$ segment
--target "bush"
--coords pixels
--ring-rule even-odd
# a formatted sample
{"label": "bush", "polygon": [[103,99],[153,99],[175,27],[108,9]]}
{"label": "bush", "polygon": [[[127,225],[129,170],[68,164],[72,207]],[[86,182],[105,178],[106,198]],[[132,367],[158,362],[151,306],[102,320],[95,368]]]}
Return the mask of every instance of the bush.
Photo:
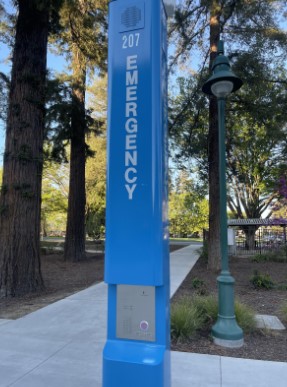
{"label": "bush", "polygon": [[204,329],[209,328],[216,321],[218,313],[218,305],[217,300],[214,296],[210,295],[208,296],[197,296],[193,298],[192,302],[197,311],[198,314],[201,318],[203,323],[201,327],[199,328]]}
{"label": "bush", "polygon": [[281,310],[280,310],[283,316],[283,318],[287,323],[287,302],[286,302],[281,306]]}
{"label": "bush", "polygon": [[252,257],[251,261],[254,262],[258,263],[263,262],[270,261],[270,255],[269,253],[266,253],[262,254],[257,254]]}
{"label": "bush", "polygon": [[239,301],[235,301],[235,314],[238,325],[241,327],[244,332],[245,333],[249,333],[253,332],[256,328],[256,324],[255,315],[254,311],[249,307],[244,304],[240,303]]}
{"label": "bush", "polygon": [[196,290],[196,293],[200,295],[204,295],[207,294],[207,288],[204,281],[201,279],[197,277],[195,277],[192,281],[192,288]]}
{"label": "bush", "polygon": [[286,262],[287,258],[287,252],[285,247],[274,251],[273,251],[261,254],[257,254],[252,257],[252,261],[255,262],[259,263],[262,262]]}
{"label": "bush", "polygon": [[253,275],[250,280],[253,285],[256,289],[264,289],[268,290],[273,288],[274,287],[274,283],[271,278],[269,274],[262,274],[256,270],[255,270]]}
{"label": "bush", "polygon": [[197,309],[193,306],[190,298],[186,297],[180,300],[171,306],[171,336],[173,339],[182,340],[190,337],[195,334],[196,331],[202,326],[202,322],[200,316],[198,316]]}
{"label": "bush", "polygon": [[198,289],[204,285],[204,281],[197,277],[195,277],[192,281],[192,286],[194,289]]}
{"label": "bush", "polygon": [[[204,322],[208,325],[212,325],[216,322],[218,313],[218,304],[217,299],[213,296],[206,297],[197,297],[194,299],[194,303],[199,312],[202,317]],[[250,308],[243,304],[238,301],[235,301],[235,315],[238,324],[246,334],[254,330],[256,326],[255,314]]]}
{"label": "bush", "polygon": [[[212,325],[216,322],[218,313],[218,306],[217,299],[213,295],[209,296],[197,296],[193,298],[185,297],[173,305],[171,309],[171,335],[173,339],[182,340],[192,337],[198,330],[204,330],[211,329]],[[235,305],[235,315],[239,325],[245,333],[249,333],[255,330],[256,327],[255,314],[250,308],[236,300]]]}

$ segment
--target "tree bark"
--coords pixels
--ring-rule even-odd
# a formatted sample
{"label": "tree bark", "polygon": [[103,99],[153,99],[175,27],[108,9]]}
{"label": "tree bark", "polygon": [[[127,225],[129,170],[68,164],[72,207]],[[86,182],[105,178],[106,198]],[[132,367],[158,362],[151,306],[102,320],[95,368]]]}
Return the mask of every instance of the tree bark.
{"label": "tree bark", "polygon": [[67,222],[66,235],[64,250],[64,256],[65,260],[74,261],[79,261],[86,258],[85,251],[85,205],[86,201],[85,184],[85,159],[86,154],[85,137],[86,129],[85,106],[86,69],[85,60],[79,50],[75,45],[73,53],[72,65],[73,71],[73,80],[74,82],[72,96],[71,138],[70,173]]}
{"label": "tree bark", "polygon": [[3,182],[0,199],[0,297],[16,296],[43,289],[44,284],[41,273],[40,254],[40,219],[41,185],[43,157],[44,113],[47,45],[49,22],[49,1],[41,1],[41,7],[36,0],[18,0],[19,12],[16,25],[16,32],[12,66],[11,85],[9,96],[9,100],[4,160]]}
{"label": "tree bark", "polygon": [[[220,268],[220,210],[219,183],[219,151],[218,128],[218,121],[217,102],[215,97],[211,96],[210,98],[209,111],[209,124],[208,147],[209,180],[209,222],[208,245],[208,269],[215,271]],[[217,0],[212,2],[210,21],[210,74],[211,72],[212,64],[217,54],[217,47],[220,36],[220,25],[219,21],[220,15],[220,7]]]}
{"label": "tree bark", "polygon": [[246,239],[246,246],[245,246],[247,250],[253,250],[256,248],[255,241],[255,235],[258,228],[258,226],[253,226],[252,225],[248,226],[242,227],[243,231],[244,231]]}

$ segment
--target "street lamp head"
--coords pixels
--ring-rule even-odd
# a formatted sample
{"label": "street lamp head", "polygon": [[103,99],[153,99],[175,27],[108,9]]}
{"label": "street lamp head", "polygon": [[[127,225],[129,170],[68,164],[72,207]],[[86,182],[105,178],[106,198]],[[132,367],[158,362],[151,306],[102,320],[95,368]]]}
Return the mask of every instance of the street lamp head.
{"label": "street lamp head", "polygon": [[213,64],[212,69],[213,74],[211,76],[203,85],[202,90],[205,94],[214,95],[218,98],[223,98],[227,97],[230,93],[234,92],[240,88],[243,84],[242,80],[233,73],[230,67],[229,60],[224,54],[223,41],[219,41],[218,45],[218,49],[217,56]]}

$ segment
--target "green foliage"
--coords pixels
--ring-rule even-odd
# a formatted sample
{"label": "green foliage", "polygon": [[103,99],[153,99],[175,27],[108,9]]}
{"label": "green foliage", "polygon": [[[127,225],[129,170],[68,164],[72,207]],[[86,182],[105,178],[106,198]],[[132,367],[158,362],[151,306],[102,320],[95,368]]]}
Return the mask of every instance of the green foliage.
{"label": "green foliage", "polygon": [[193,77],[186,79],[182,77],[177,79],[177,85],[179,90],[177,94],[173,93],[170,96],[169,106],[171,107],[169,117],[170,117],[169,126],[170,147],[173,151],[175,163],[180,166],[184,165],[190,158],[195,158],[195,162],[193,168],[193,172],[197,173],[202,180],[206,182],[208,175],[208,168],[206,162],[208,148],[207,144],[208,128],[208,108],[204,94],[200,90],[200,80],[198,74]]}
{"label": "green foliage", "polygon": [[[230,115],[231,122],[227,121],[228,132],[227,139],[227,152],[229,190],[228,203],[229,207],[238,218],[243,218],[243,208],[247,218],[260,218],[274,198],[273,191],[281,173],[283,159],[285,159],[284,153],[286,133],[285,119],[282,114],[287,105],[287,98],[283,96],[286,87],[279,83],[268,82],[268,78],[276,78],[271,69],[264,65],[260,65],[265,74],[266,82],[260,85],[260,91],[255,86],[251,89],[241,91],[240,99],[252,98],[253,105],[247,101],[237,104],[238,116],[235,121]],[[260,76],[253,74],[253,80],[258,86]],[[286,72],[281,76],[287,80]],[[278,95],[282,95],[279,102]],[[238,206],[238,200],[242,204]]]}
{"label": "green foliage", "polygon": [[[254,274],[253,275],[250,279],[251,282],[256,289],[268,289],[266,290],[272,289],[283,290],[283,291],[287,290],[287,282],[285,283],[274,283],[269,274],[261,274],[258,270],[254,270]],[[275,251],[275,253],[273,254],[268,254],[262,255],[262,260],[260,255],[256,256],[255,262],[282,262],[286,262],[286,258],[285,251],[283,256],[282,257],[278,256]]]}
{"label": "green foliage", "polygon": [[53,37],[53,41],[58,43],[59,50],[64,51],[67,56],[70,57],[74,50],[75,46],[83,56],[92,71],[93,71],[95,66],[99,69],[105,69],[107,56],[107,14],[108,2],[105,0],[92,0],[88,1],[74,0],[64,0],[60,13],[59,21],[62,28],[61,30],[61,34]]}
{"label": "green foliage", "polygon": [[[287,99],[285,91],[287,80],[286,69],[275,70],[270,66],[256,58],[257,67],[245,66],[248,61],[247,57],[242,58],[237,56],[237,62],[233,64],[234,70],[239,76],[247,67],[250,71],[249,78],[253,77],[251,82],[246,84],[236,96],[231,97],[235,100],[228,101],[226,118],[227,136],[227,166],[228,188],[228,204],[234,216],[239,217],[260,218],[274,198],[273,192],[287,156],[285,149],[285,140],[287,133],[283,111],[287,109]],[[187,80],[179,79],[179,95],[174,97],[170,104],[172,107],[170,132],[172,148],[174,148],[175,160],[180,165],[185,163],[190,158],[194,159],[198,166],[195,170],[201,179],[206,178],[208,170],[207,146],[208,134],[208,116],[206,102],[198,91],[197,79],[196,76]],[[228,113],[232,102],[232,114]],[[266,82],[260,82],[263,77]],[[245,73],[241,76],[244,80]],[[184,107],[188,103],[188,108]]]}
{"label": "green foliage", "polygon": [[[95,238],[99,238],[104,236],[105,232],[106,182],[106,140],[103,135],[97,136],[90,134],[87,142],[90,149],[95,155],[87,160],[86,167],[86,231],[89,236]],[[94,119],[102,123],[102,130],[104,134],[106,130],[106,124],[107,98],[106,94],[107,86],[107,77],[96,78],[92,86],[88,88],[89,98],[89,107],[94,112],[93,115]]]}
{"label": "green foliage", "polygon": [[[107,8],[108,2],[104,0],[93,0],[86,2],[78,0],[63,0],[58,17],[59,28],[53,31],[50,37],[53,50],[69,59],[72,75],[58,74],[56,78],[49,80],[47,89],[48,99],[46,121],[47,140],[51,145],[50,156],[57,161],[66,160],[65,147],[72,137],[80,136],[82,142],[84,133],[94,132],[98,134],[102,131],[104,122],[90,109],[85,107],[85,93],[88,80],[93,79],[93,72],[104,74],[106,68],[107,50]],[[86,143],[86,157],[92,155]],[[80,142],[78,137],[77,142]]]}
{"label": "green foliage", "polygon": [[52,231],[64,231],[66,227],[67,211],[68,189],[68,185],[69,173],[67,164],[63,164],[48,162],[46,162],[44,167],[42,183],[42,194],[41,217],[41,225],[42,233],[45,235]]}
{"label": "green foliage", "polygon": [[272,207],[273,211],[272,212],[272,218],[279,219],[286,219],[287,217],[287,195],[283,193],[283,196],[282,193],[280,191],[280,185],[279,183],[278,190],[280,195],[279,200],[277,200],[275,204]]}
{"label": "green foliage", "polygon": [[287,253],[286,248],[282,248],[277,250],[268,252],[267,253],[257,254],[252,257],[251,260],[254,262],[260,263],[261,262],[285,262],[287,259]]}
{"label": "green foliage", "polygon": [[[171,93],[170,135],[174,159],[180,165],[184,165],[191,159],[196,166],[195,171],[201,179],[205,178],[215,170],[209,166],[213,160],[208,141],[212,136],[210,123],[216,123],[216,110],[212,115],[208,114],[208,101],[201,91],[202,84],[209,75],[207,60],[210,52],[216,49],[216,38],[220,32],[205,20],[220,19],[220,28],[228,45],[228,50],[233,71],[245,81],[243,87],[228,99],[226,114],[227,148],[228,204],[234,215],[239,218],[245,217],[260,218],[274,198],[274,186],[280,173],[280,169],[286,165],[286,128],[284,111],[287,107],[286,84],[287,80],[286,69],[287,35],[279,22],[279,15],[286,13],[286,1],[265,0],[258,2],[235,1],[231,2],[209,1],[186,1],[179,4],[170,29],[170,39],[176,45],[171,62],[171,66],[179,66],[182,62],[188,71],[178,79],[177,94]],[[202,61],[196,68],[189,66],[186,60],[192,60],[199,51]],[[209,199],[212,204],[216,202],[217,193],[213,194],[211,189]]]}
{"label": "green foliage", "polygon": [[[73,77],[65,74],[58,74],[56,78],[50,79],[47,83],[47,110],[45,120],[45,137],[47,145],[46,148],[46,157],[59,162],[67,161],[67,145],[71,139],[73,107],[73,87],[75,84]],[[89,106],[85,108],[85,131],[88,136],[90,133],[98,134],[105,132],[105,117],[98,115],[97,106],[89,101],[90,102]],[[88,144],[86,142],[86,157],[91,156],[91,151]],[[89,93],[89,98],[94,98],[93,91]]]}
{"label": "green foliage", "polygon": [[216,321],[218,313],[218,308],[217,299],[212,295],[208,295],[210,296],[198,296],[194,297],[193,301],[193,304],[197,310],[198,315],[199,315],[203,322],[201,329],[205,329],[210,328],[212,324]]}
{"label": "green foliage", "polygon": [[[172,338],[179,340],[183,340],[192,336],[198,331],[201,330],[205,331],[211,329],[212,325],[216,322],[218,313],[218,303],[216,298],[212,295],[208,296],[184,297],[174,304],[172,304],[171,313],[171,330]],[[235,305],[235,315],[238,323],[245,333],[249,333],[255,330],[256,327],[255,314],[250,308],[236,300]]]}
{"label": "green foliage", "polygon": [[15,23],[16,23],[14,11],[13,6],[14,4],[10,2],[10,7],[8,7],[12,10],[12,14],[8,11],[7,2],[3,3],[3,1],[1,5],[0,3],[0,41],[5,44],[10,48],[13,47],[15,35]]}
{"label": "green foliage", "polygon": [[169,210],[170,234],[185,237],[194,233],[201,233],[203,229],[207,227],[208,221],[208,202],[197,188],[190,178],[188,178],[187,174],[183,172],[180,173],[175,189],[170,193],[169,202]]}
{"label": "green foliage", "polygon": [[235,303],[235,314],[238,325],[241,327],[244,333],[249,333],[253,332],[256,328],[256,324],[255,315],[254,311],[249,307],[244,304],[243,304],[236,300]]}
{"label": "green foliage", "polygon": [[267,262],[272,260],[273,253],[266,253],[258,254],[260,253],[256,254],[251,258],[252,263],[253,262],[259,263],[262,262]]}
{"label": "green foliage", "polygon": [[248,1],[242,0],[222,2],[218,0],[212,1],[184,0],[178,2],[175,16],[170,25],[170,39],[176,47],[171,58],[171,66],[178,66],[184,64],[189,69],[191,68],[185,63],[192,60],[196,51],[201,51],[201,55],[205,62],[208,55],[207,52],[210,48],[207,39],[207,30],[211,24],[206,22],[210,19],[211,15],[216,15],[220,21],[221,30],[224,34],[224,39],[236,46],[237,51],[243,51],[245,47],[250,47],[249,52],[254,54],[258,51],[265,55],[267,50],[274,55],[277,54],[277,58],[282,52],[275,51],[282,47],[286,47],[286,34],[279,24],[280,16],[286,12],[286,0],[280,0]]}
{"label": "green foliage", "polygon": [[106,140],[102,137],[91,136],[88,141],[89,144],[95,155],[87,160],[86,167],[86,231],[88,235],[94,238],[99,238],[104,236],[105,230],[106,184]]}
{"label": "green foliage", "polygon": [[207,294],[207,287],[204,281],[199,278],[195,277],[192,281],[192,288],[196,290],[196,293],[200,295],[204,295]]}
{"label": "green foliage", "polygon": [[251,282],[256,289],[264,289],[269,290],[273,288],[274,288],[274,283],[271,278],[269,274],[262,274],[256,270],[254,270],[254,274],[253,275],[250,279]]}
{"label": "green foliage", "polygon": [[204,285],[204,281],[196,277],[192,280],[192,286],[194,289],[198,289]]}
{"label": "green foliage", "polygon": [[51,158],[57,162],[67,161],[67,144],[71,137],[71,132],[72,98],[72,91],[70,85],[71,77],[58,75],[57,78],[52,79],[48,79],[46,89],[47,103],[45,121],[45,138],[46,142],[45,153],[47,159]]}
{"label": "green foliage", "polygon": [[186,297],[180,300],[176,303],[171,305],[171,336],[172,338],[180,341],[190,337],[195,334],[198,329],[202,326],[202,320],[198,314],[197,310],[192,304],[191,299]]}
{"label": "green foliage", "polygon": [[284,321],[286,321],[287,323],[287,302],[283,303],[280,310],[282,314]]}

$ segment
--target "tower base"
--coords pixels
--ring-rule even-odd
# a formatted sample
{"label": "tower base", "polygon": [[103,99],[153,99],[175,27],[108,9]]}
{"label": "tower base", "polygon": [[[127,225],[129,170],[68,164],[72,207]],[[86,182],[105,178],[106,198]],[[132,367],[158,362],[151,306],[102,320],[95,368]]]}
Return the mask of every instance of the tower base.
{"label": "tower base", "polygon": [[153,345],[145,343],[108,340],[104,349],[103,358],[103,387],[117,387],[121,386],[130,387],[170,387],[170,351],[162,346]]}

